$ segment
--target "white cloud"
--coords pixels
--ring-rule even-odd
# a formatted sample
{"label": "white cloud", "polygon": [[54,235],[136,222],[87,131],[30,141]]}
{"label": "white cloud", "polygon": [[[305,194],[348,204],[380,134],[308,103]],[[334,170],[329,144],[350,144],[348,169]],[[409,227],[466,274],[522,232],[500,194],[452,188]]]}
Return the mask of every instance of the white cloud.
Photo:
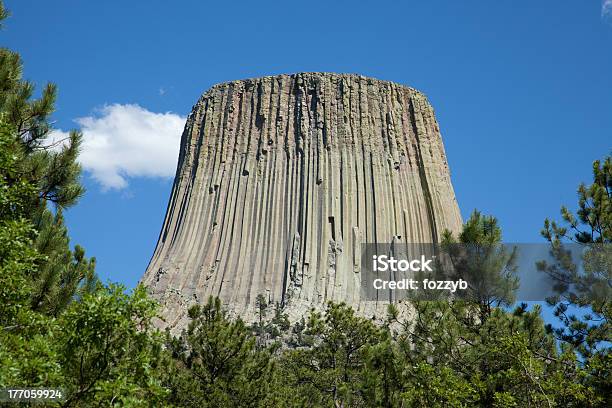
{"label": "white cloud", "polygon": [[[83,146],[79,159],[84,169],[105,189],[121,189],[127,187],[129,178],[143,177],[162,178],[172,177],[175,173],[181,136],[186,118],[173,113],[154,113],[138,105],[126,104],[111,104],[96,110],[94,115],[76,119],[83,133]],[[66,137],[67,133],[55,130],[50,136],[56,138]]]}
{"label": "white cloud", "polygon": [[612,0],[603,0],[602,3],[602,17],[605,18],[611,18],[612,20]]}
{"label": "white cloud", "polygon": [[53,151],[60,151],[63,147],[68,145],[69,139],[69,132],[65,132],[61,130],[52,130],[46,137],[43,144],[47,148]]}

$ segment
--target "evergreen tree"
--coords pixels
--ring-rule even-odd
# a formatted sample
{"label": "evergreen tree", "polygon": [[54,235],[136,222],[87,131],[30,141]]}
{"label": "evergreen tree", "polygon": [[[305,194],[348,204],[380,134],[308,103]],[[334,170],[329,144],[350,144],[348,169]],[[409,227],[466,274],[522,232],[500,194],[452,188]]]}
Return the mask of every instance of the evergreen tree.
{"label": "evergreen tree", "polygon": [[62,372],[62,381],[59,385],[64,388],[67,397],[63,407],[84,407],[105,405],[130,406],[160,406],[165,398],[167,391],[162,385],[156,370],[161,357],[162,338],[151,322],[156,313],[157,307],[155,302],[149,299],[144,288],[139,286],[130,294],[125,294],[125,288],[118,284],[100,288],[93,294],[87,294],[78,302],[73,302],[60,318],[59,323],[62,330],[58,337],[59,360]]}
{"label": "evergreen tree", "polygon": [[503,245],[501,231],[496,218],[489,216],[485,216],[475,210],[463,227],[462,231],[456,239],[448,230],[443,233],[442,247],[443,255],[447,254],[450,261],[448,277],[455,280],[459,278],[466,280],[468,285],[468,289],[457,293],[458,298],[478,307],[478,321],[483,322],[491,315],[493,308],[501,306],[510,306],[514,301],[514,296],[519,284],[516,274],[516,261],[517,253],[516,248],[510,251]]}
{"label": "evergreen tree", "polygon": [[[514,273],[514,252],[504,250],[501,244],[501,231],[493,217],[485,217],[474,211],[456,240],[446,232],[443,244],[449,252],[454,270],[472,281],[467,294],[453,299],[443,299],[413,302],[415,312],[410,318],[402,320],[395,305],[389,308],[389,330],[392,340],[387,346],[378,346],[382,355],[395,363],[388,364],[375,354],[370,366],[377,365],[385,369],[384,381],[374,395],[388,407],[403,404],[412,406],[604,406],[604,399],[589,382],[583,380],[590,375],[580,367],[574,354],[566,351],[559,353],[553,337],[545,331],[538,306],[529,312],[526,305],[519,305],[512,313],[505,310],[513,301],[518,282]],[[429,379],[422,378],[425,372]]]}
{"label": "evergreen tree", "polygon": [[266,299],[264,295],[260,294],[259,294],[255,300],[255,306],[257,309],[257,316],[259,319],[259,328],[263,327],[263,320],[266,316],[266,309],[268,306],[268,302],[266,302]]}
{"label": "evergreen tree", "polygon": [[35,386],[44,386],[60,379],[60,369],[52,338],[57,329],[54,322],[30,309],[31,281],[30,276],[35,273],[40,256],[32,244],[35,231],[31,223],[25,216],[29,199],[35,192],[35,188],[15,170],[23,155],[21,145],[15,140],[13,128],[0,119],[0,387]]}
{"label": "evergreen tree", "polygon": [[371,320],[356,316],[354,311],[345,304],[329,303],[324,314],[314,311],[310,312],[305,333],[313,338],[312,346],[289,351],[282,356],[280,376],[289,388],[298,392],[286,392],[283,405],[300,406],[360,406],[364,399],[361,388],[365,365],[367,349],[379,340],[380,331]]}
{"label": "evergreen tree", "polygon": [[171,391],[169,403],[177,406],[210,407],[264,407],[268,405],[264,402],[271,390],[270,386],[273,366],[269,350],[256,349],[255,338],[241,319],[230,320],[222,309],[220,299],[211,297],[204,306],[194,306],[189,311],[190,323],[187,330],[177,339],[169,339],[167,346],[173,357],[172,363],[167,365],[171,369],[167,372],[166,385]]}
{"label": "evergreen tree", "polygon": [[[609,342],[612,338],[610,323],[612,307],[612,157],[608,156],[603,162],[595,161],[593,165],[593,183],[588,186],[581,184],[578,189],[578,202],[579,208],[575,216],[565,205],[561,209],[562,218],[567,227],[546,218],[541,235],[551,243],[551,251],[556,263],[548,264],[543,261],[538,264],[539,269],[545,272],[554,279],[558,295],[550,299],[550,303],[556,306],[556,314],[561,319],[564,326],[555,331],[559,338],[574,347],[586,357],[609,348],[601,342]],[[564,247],[564,242],[574,242],[584,247],[583,264],[585,270],[580,270],[571,252]],[[567,312],[571,306],[588,309],[587,318],[583,320]]]}
{"label": "evergreen tree", "polygon": [[77,244],[72,252],[69,248],[69,241],[67,229],[64,225],[62,211],[58,210],[54,216],[49,210],[43,210],[36,217],[34,226],[38,232],[35,243],[39,253],[45,256],[45,261],[40,263],[34,283],[31,302],[32,308],[56,316],[67,307],[71,301],[95,290],[97,282],[97,278],[95,274],[95,258],[86,259],[84,249]]}
{"label": "evergreen tree", "polygon": [[[45,86],[39,99],[33,99],[34,85],[30,82],[22,79],[22,63],[18,54],[5,48],[0,48],[0,120],[12,129],[13,149],[19,153],[19,160],[14,162],[11,171],[3,175],[6,184],[10,186],[25,181],[32,187],[28,194],[21,197],[21,216],[30,220],[36,233],[31,237],[38,252],[37,265],[29,277],[33,282],[31,305],[36,310],[56,315],[74,299],[95,288],[95,260],[86,258],[83,248],[70,249],[68,235],[63,221],[62,210],[75,204],[85,191],[80,182],[81,168],[77,161],[83,135],[73,130],[67,139],[53,143],[48,140],[51,129],[49,118],[53,111],[56,98],[56,87],[53,83]],[[0,1],[0,22],[9,15]]]}
{"label": "evergreen tree", "polygon": [[[584,368],[590,372],[589,380],[600,389],[602,394],[612,395],[612,354],[609,349],[612,338],[612,329],[610,321],[612,314],[612,156],[607,156],[603,161],[597,160],[593,163],[593,182],[589,185],[581,184],[578,188],[578,209],[575,215],[566,207],[562,205],[561,214],[564,224],[546,219],[541,234],[549,242],[554,262],[550,263],[543,261],[538,263],[538,268],[552,277],[557,295],[548,299],[549,304],[555,307],[555,314],[561,322],[561,327],[555,327],[551,324],[547,327],[566,347],[580,354]],[[578,244],[582,249],[582,259],[572,258],[572,251],[564,245],[568,242]],[[583,268],[577,266],[582,262]]]}
{"label": "evergreen tree", "polygon": [[267,331],[271,336],[272,338],[276,338],[284,334],[289,336],[289,330],[291,326],[289,320],[288,315],[284,313],[280,303],[276,302],[275,304],[274,315],[267,327]]}

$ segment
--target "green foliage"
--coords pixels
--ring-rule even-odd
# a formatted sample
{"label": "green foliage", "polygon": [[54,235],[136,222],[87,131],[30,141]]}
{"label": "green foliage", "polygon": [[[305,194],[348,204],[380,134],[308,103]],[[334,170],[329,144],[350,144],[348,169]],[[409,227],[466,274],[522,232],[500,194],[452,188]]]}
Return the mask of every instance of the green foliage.
{"label": "green foliage", "polygon": [[36,248],[43,258],[38,265],[37,273],[33,274],[34,282],[31,303],[33,309],[56,316],[67,307],[72,300],[77,299],[88,293],[94,292],[97,282],[97,278],[95,274],[95,258],[86,259],[84,249],[77,244],[72,252],[69,248],[69,241],[67,229],[64,224],[61,209],[54,216],[49,210],[44,210],[38,213],[34,220],[34,225],[38,233],[35,243]]}
{"label": "green foliage", "polygon": [[[457,378],[446,376],[447,380],[455,383],[451,388],[463,391],[463,406],[491,406],[510,399],[519,406],[537,405],[565,406],[580,405],[576,402],[583,396],[592,394],[592,390],[576,381],[582,373],[574,363],[562,378],[557,375],[559,371],[567,368],[556,351],[554,340],[545,332],[538,307],[529,313],[524,306],[519,306],[512,314],[496,308],[484,324],[474,324],[469,305],[453,302],[429,302],[425,305],[417,305],[415,321],[404,322],[398,340],[408,360],[429,364],[438,369],[450,369]],[[570,398],[561,399],[558,391],[571,385],[576,391]]]}
{"label": "green foliage", "polygon": [[40,386],[59,378],[59,366],[56,361],[52,341],[56,328],[55,323],[29,309],[30,282],[27,276],[35,267],[37,254],[32,245],[30,237],[33,231],[30,225],[23,221],[1,221],[0,226],[0,387],[13,386]]}
{"label": "green foliage", "polygon": [[151,320],[156,314],[156,305],[147,295],[145,289],[139,286],[129,295],[125,293],[125,288],[117,285],[111,285],[97,289],[96,293],[86,295],[78,302],[73,303],[62,315],[58,321],[63,330],[59,340],[60,363],[63,374],[63,385],[69,396],[66,406],[88,406],[111,403],[120,406],[134,406],[153,405],[164,397],[165,391],[156,376],[153,366],[160,357],[162,341],[161,335],[152,328]]}
{"label": "green foliage", "polygon": [[287,333],[291,326],[287,314],[283,313],[283,309],[279,303],[275,303],[274,315],[270,322],[269,326],[267,328],[268,333],[270,333],[271,337],[274,338],[280,337],[282,333]]}
{"label": "green foliage", "polygon": [[468,290],[459,293],[461,299],[478,306],[479,313],[478,318],[483,322],[489,317],[494,307],[509,306],[514,302],[514,294],[518,287],[518,278],[516,274],[516,249],[510,252],[502,244],[502,235],[496,219],[491,216],[483,216],[479,211],[474,211],[457,239],[448,231],[444,232],[442,243],[443,253],[448,255],[450,263],[450,279],[464,278],[468,283]]}
{"label": "green foliage", "polygon": [[310,313],[305,332],[315,339],[312,347],[289,351],[283,355],[282,361],[281,376],[288,384],[291,389],[297,390],[296,394],[287,394],[289,398],[288,405],[312,406],[351,406],[363,400],[360,384],[363,380],[367,349],[377,342],[381,332],[372,321],[356,316],[353,310],[344,304],[336,304],[330,303],[324,315],[314,311]]}
{"label": "green foliage", "polygon": [[2,21],[6,19],[10,14],[9,14],[8,10],[6,10],[4,6],[0,1],[0,29],[2,29],[3,28]]}
{"label": "green foliage", "polygon": [[31,386],[42,385],[59,377],[59,366],[56,361],[52,344],[49,340],[53,338],[56,328],[54,323],[30,309],[31,281],[29,277],[35,274],[40,257],[33,245],[35,231],[28,219],[24,218],[28,208],[25,204],[34,193],[34,187],[18,174],[15,169],[23,156],[20,144],[15,141],[12,127],[0,120],[0,386]]}
{"label": "green foliage", "polygon": [[403,373],[406,381],[403,392],[399,396],[398,400],[394,404],[386,406],[399,406],[420,407],[424,406],[431,407],[463,407],[470,406],[472,401],[476,400],[474,396],[474,390],[459,376],[452,370],[446,367],[436,367],[430,364],[421,362],[411,367],[408,371]]}
{"label": "green foliage", "polygon": [[261,294],[256,297],[255,304],[258,321],[250,326],[250,328],[257,336],[258,340],[258,344],[262,345],[277,339],[284,333],[288,331],[290,327],[290,323],[287,315],[283,313],[283,310],[281,306],[278,302],[274,304],[274,313],[271,319],[264,320],[268,314],[268,309],[272,304],[267,302],[264,295]]}
{"label": "green foliage", "polygon": [[0,219],[5,220],[14,220],[26,217],[28,210],[28,206],[35,194],[35,187],[24,177],[18,172],[19,164],[23,159],[23,149],[14,136],[14,129],[9,125],[0,119]]}
{"label": "green foliage", "polygon": [[[80,181],[81,168],[77,161],[82,137],[78,132],[71,132],[67,140],[51,143],[48,139],[50,129],[49,118],[53,111],[57,88],[51,84],[45,86],[39,99],[33,99],[34,85],[22,79],[22,64],[18,54],[7,49],[0,48],[0,131],[2,135],[0,142],[0,179],[0,218],[28,222],[34,229],[29,236],[39,255],[36,259],[36,268],[31,269],[28,277],[32,282],[31,302],[34,310],[57,316],[73,300],[92,290],[95,286],[95,260],[86,258],[83,248],[76,246],[73,252],[70,248],[68,235],[63,222],[62,209],[75,204],[84,191]],[[0,21],[8,15],[0,3]],[[53,207],[49,208],[48,203],[52,203]]]}
{"label": "green foliage", "polygon": [[[587,359],[598,353],[607,353],[612,336],[610,321],[612,310],[612,226],[612,157],[608,156],[603,162],[595,161],[593,165],[593,183],[588,186],[581,184],[578,189],[578,210],[575,216],[564,205],[561,209],[561,215],[567,226],[562,226],[555,221],[545,220],[542,236],[550,242],[555,263],[549,264],[543,261],[538,264],[538,268],[553,278],[558,295],[548,300],[557,307],[555,312],[564,326],[555,330],[556,335],[563,341],[571,345]],[[578,243],[584,247],[582,258],[584,269],[579,269],[571,252],[563,244],[568,241]],[[569,311],[573,307],[587,309],[585,318],[579,318]]]}
{"label": "green foliage", "polygon": [[178,406],[233,407],[249,407],[268,406],[264,402],[271,390],[270,385],[274,366],[269,351],[256,349],[255,338],[241,319],[231,320],[222,309],[219,298],[212,298],[203,306],[194,306],[189,311],[190,323],[187,330],[177,339],[170,340],[167,346],[173,357],[166,379],[166,384],[171,390],[170,403]]}
{"label": "green foliage", "polygon": [[[6,49],[0,49],[0,387],[64,387],[69,397],[66,406],[89,406],[93,402],[127,405],[145,405],[164,394],[154,379],[152,365],[160,351],[161,342],[151,333],[150,320],[154,313],[154,303],[147,298],[143,289],[138,289],[131,295],[125,295],[123,288],[99,286],[94,273],[95,260],[86,258],[81,246],[70,251],[68,234],[63,222],[62,209],[74,204],[84,191],[79,181],[80,169],[77,160],[81,135],[73,131],[65,145],[51,145],[46,139],[50,130],[48,119],[53,110],[56,91],[54,85],[47,85],[40,99],[32,99],[33,85],[21,79],[22,67],[18,54]],[[8,15],[0,1],[0,21]]]}
{"label": "green foliage", "polygon": [[[389,338],[372,349],[376,351],[368,366],[378,370],[369,377],[371,405],[384,406],[605,406],[606,401],[602,386],[594,383],[601,380],[601,372],[585,369],[570,350],[558,351],[554,337],[545,330],[538,306],[529,312],[526,305],[521,305],[511,312],[499,307],[513,302],[516,282],[512,267],[515,254],[500,251],[501,233],[494,218],[482,216],[476,211],[465,226],[457,241],[447,232],[443,244],[449,251],[453,267],[476,283],[480,278],[485,284],[470,286],[468,296],[453,299],[435,300],[416,300],[412,303],[414,310],[408,319],[400,319],[398,307],[390,305],[388,322]],[[460,243],[456,250],[451,246]]]}
{"label": "green foliage", "polygon": [[56,98],[56,86],[50,83],[43,89],[40,99],[32,99],[34,88],[32,83],[22,80],[22,65],[19,55],[5,48],[0,48],[0,118],[13,127],[17,138],[23,147],[24,157],[20,164],[22,174],[27,174],[29,179],[37,188],[39,205],[47,201],[52,202],[58,206],[64,208],[75,204],[84,191],[79,179],[81,170],[76,160],[83,136],[77,132],[71,132],[67,140],[54,145],[47,139],[51,129],[48,120],[53,111]]}

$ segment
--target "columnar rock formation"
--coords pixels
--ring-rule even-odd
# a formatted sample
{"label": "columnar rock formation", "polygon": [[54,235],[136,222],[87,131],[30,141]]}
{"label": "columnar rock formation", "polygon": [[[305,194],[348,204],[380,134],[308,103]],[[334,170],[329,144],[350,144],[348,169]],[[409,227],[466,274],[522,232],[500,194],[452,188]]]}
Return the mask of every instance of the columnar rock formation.
{"label": "columnar rock formation", "polygon": [[438,125],[432,108],[424,95],[414,89],[393,83],[354,75],[322,73],[302,73],[229,82],[214,86],[199,99],[188,118],[182,138],[177,172],[166,216],[155,252],[142,281],[162,303],[166,326],[182,327],[188,305],[206,301],[209,295],[219,296],[231,311],[248,319],[253,319],[256,295],[263,294],[269,302],[279,302],[293,319],[329,300],[347,302],[363,313],[380,311],[378,303],[360,299],[360,255],[362,243],[399,241],[406,242],[436,242],[445,228],[457,232],[461,222]]}

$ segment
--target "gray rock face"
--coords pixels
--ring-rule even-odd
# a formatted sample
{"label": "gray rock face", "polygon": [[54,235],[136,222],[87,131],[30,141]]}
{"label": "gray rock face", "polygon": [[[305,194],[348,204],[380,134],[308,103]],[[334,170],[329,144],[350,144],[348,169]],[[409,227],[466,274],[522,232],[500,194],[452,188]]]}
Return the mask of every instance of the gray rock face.
{"label": "gray rock face", "polygon": [[188,118],[182,138],[177,172],[166,216],[154,254],[142,281],[162,304],[163,325],[178,329],[187,323],[186,310],[190,304],[206,301],[210,295],[219,296],[230,311],[248,320],[255,317],[255,298],[261,293],[271,302],[280,302],[294,321],[313,307],[320,307],[330,300],[346,302],[363,314],[384,314],[386,305],[360,299],[361,243],[398,241],[419,243],[437,242],[444,229],[459,231],[461,223],[440,132],[431,106],[424,95],[414,89],[393,83],[354,75],[323,73],[299,73],[216,84],[199,99]]}

